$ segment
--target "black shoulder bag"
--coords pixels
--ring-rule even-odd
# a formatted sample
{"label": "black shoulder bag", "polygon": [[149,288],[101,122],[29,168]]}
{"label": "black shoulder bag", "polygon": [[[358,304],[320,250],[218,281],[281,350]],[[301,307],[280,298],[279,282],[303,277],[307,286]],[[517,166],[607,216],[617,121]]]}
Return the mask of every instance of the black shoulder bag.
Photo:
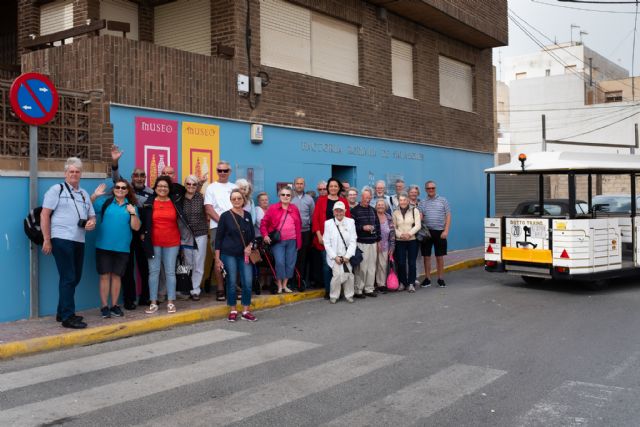
{"label": "black shoulder bag", "polygon": [[[356,245],[356,250],[354,255],[350,258],[349,262],[352,266],[353,267],[357,267],[363,260],[363,251],[359,248]],[[334,222],[345,247],[345,251],[348,250],[348,246],[346,243],[337,223],[336,224],[335,219],[334,217]]]}
{"label": "black shoulder bag", "polygon": [[281,239],[281,231],[283,227],[286,220],[286,218],[288,214],[288,208],[287,210],[284,217],[282,222],[278,230],[275,230],[269,233],[268,235],[271,241],[271,244],[278,243]]}

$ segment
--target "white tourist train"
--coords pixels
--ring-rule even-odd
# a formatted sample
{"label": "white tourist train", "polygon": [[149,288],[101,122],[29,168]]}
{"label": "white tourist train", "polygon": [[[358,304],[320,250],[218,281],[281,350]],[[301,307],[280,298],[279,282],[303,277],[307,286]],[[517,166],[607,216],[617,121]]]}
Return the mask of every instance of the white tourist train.
{"label": "white tourist train", "polygon": [[[487,212],[484,224],[485,234],[485,270],[491,272],[504,272],[521,276],[526,282],[531,283],[547,279],[576,279],[584,281],[592,288],[600,288],[606,284],[608,279],[640,273],[639,224],[637,220],[636,177],[640,170],[640,156],[625,154],[609,154],[582,152],[540,152],[527,155],[523,154],[510,163],[486,169],[487,177]],[[535,201],[535,208],[525,213],[500,216],[491,216],[491,176],[497,174],[538,176],[538,194],[522,195]],[[593,191],[594,181],[598,175],[616,176],[618,180],[624,179],[625,188],[631,189],[627,195],[628,203],[623,209],[612,209],[606,204],[594,203]],[[544,194],[545,176],[556,176],[555,183],[567,183],[566,212],[546,209]],[[585,177],[587,194],[583,203],[576,197],[576,180],[580,179],[584,188]]]}

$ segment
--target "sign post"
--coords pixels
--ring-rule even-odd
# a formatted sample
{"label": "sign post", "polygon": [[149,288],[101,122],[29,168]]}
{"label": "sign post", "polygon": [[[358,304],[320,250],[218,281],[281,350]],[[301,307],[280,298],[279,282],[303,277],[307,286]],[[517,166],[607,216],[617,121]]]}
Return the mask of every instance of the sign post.
{"label": "sign post", "polygon": [[[56,88],[46,76],[36,73],[26,73],[15,79],[10,89],[10,101],[13,111],[21,120],[30,125],[29,132],[29,210],[34,209],[38,203],[38,126],[46,123],[54,118],[58,108],[58,94]],[[30,243],[30,318],[37,318],[39,314],[39,279],[38,248],[36,244]]]}

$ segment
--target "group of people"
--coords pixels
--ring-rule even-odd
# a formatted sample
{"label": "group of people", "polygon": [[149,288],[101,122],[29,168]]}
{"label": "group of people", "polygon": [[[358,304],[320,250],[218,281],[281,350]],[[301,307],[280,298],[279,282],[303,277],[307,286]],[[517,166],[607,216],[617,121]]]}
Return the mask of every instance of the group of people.
{"label": "group of people", "polygon": [[[416,291],[416,259],[420,248],[424,257],[426,277],[421,286],[430,286],[431,250],[435,248],[438,284],[444,287],[443,270],[451,215],[447,200],[437,194],[434,181],[426,182],[427,198],[420,200],[418,186],[410,186],[407,192],[401,179],[396,182],[396,195],[387,195],[384,180],[360,191],[335,178],[318,183],[318,197],[305,191],[305,180],[298,176],[291,185],[279,188],[277,202],[270,205],[267,193],[260,193],[253,200],[251,183],[243,179],[230,183],[231,165],[222,160],[215,166],[218,179],[207,186],[203,196],[201,190],[208,177],[187,176],[181,185],[176,179],[174,167],[165,166],[151,188],[147,186],[145,170],[137,167],[132,171],[130,183],[120,175],[119,160],[123,153],[115,145],[111,151],[113,186],[99,185],[91,196],[79,186],[83,162],[71,157],[65,164],[65,181],[50,188],[44,196],[41,224],[44,240],[43,253],[54,255],[60,277],[57,319],[63,327],[81,329],[88,325],[75,313],[74,292],[82,274],[85,232],[97,229],[96,248],[96,268],[100,278],[101,317],[124,316],[119,304],[121,287],[124,308],[130,311],[143,304],[147,314],[155,314],[166,298],[167,313],[176,313],[175,298],[200,300],[208,240],[213,251],[216,300],[225,301],[229,307],[228,321],[257,320],[250,310],[252,287],[260,275],[258,248],[267,248],[274,261],[274,293],[291,293],[291,278],[312,282],[325,289],[325,298],[335,304],[342,294],[349,303],[355,298],[374,297],[385,291],[389,262],[395,263],[401,290]],[[190,266],[192,287],[187,294],[176,292],[176,264],[179,259]],[[415,236],[421,228],[427,228],[430,235],[419,244]],[[240,290],[241,312],[236,311],[238,286]],[[136,266],[140,281],[139,293],[136,281]]]}

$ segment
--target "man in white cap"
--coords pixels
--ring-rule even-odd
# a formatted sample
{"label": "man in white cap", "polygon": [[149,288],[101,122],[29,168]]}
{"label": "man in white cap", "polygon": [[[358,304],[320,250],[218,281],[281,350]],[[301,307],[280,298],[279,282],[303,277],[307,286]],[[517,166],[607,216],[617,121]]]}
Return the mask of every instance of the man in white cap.
{"label": "man in white cap", "polygon": [[353,269],[349,262],[350,258],[355,255],[357,243],[356,242],[357,237],[354,220],[345,216],[346,207],[342,201],[337,201],[333,207],[334,218],[326,221],[324,229],[323,240],[328,264],[332,271],[332,278],[330,284],[330,303],[335,304],[340,296],[341,288],[344,288],[344,295],[347,301],[352,303],[354,294],[354,282]]}

